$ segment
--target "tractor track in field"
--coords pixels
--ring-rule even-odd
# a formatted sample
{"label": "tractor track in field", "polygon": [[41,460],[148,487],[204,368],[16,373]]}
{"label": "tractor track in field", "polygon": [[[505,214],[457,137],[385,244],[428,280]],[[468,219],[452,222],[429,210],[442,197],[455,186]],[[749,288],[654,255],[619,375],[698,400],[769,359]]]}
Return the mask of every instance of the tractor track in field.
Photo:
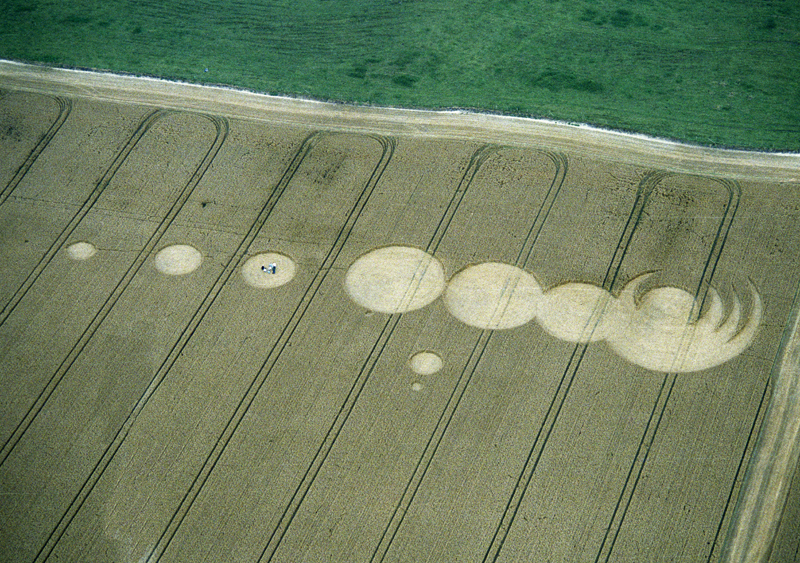
{"label": "tractor track in field", "polygon": [[[210,121],[216,131],[214,141],[186,185],[167,209],[161,221],[150,237],[145,247],[140,251],[122,279],[118,283],[95,316],[46,385],[0,450],[0,467],[3,464],[77,358],[114,307],[154,249],[203,176],[221,147],[228,133],[228,126],[225,120],[210,116],[202,116]],[[0,326],[7,320],[75,230],[90,211],[139,142],[157,121],[176,112],[171,110],[156,110],[146,116],[141,122],[84,203],[13,296],[0,312]]]}
{"label": "tractor track in field", "polygon": [[69,116],[72,109],[72,101],[66,97],[50,95],[49,98],[54,101],[58,108],[58,114],[52,122],[47,130],[30,152],[27,157],[4,188],[0,192],[0,207],[4,204],[11,195],[41,154],[56,135]]}

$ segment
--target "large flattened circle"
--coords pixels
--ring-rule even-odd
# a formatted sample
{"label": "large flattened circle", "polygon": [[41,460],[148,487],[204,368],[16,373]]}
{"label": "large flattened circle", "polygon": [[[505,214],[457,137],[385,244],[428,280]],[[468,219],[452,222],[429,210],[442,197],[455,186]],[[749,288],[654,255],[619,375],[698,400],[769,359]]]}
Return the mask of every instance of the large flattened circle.
{"label": "large flattened circle", "polygon": [[168,275],[182,275],[190,273],[197,269],[200,265],[202,261],[202,255],[198,249],[188,245],[179,244],[166,247],[159,251],[155,257],[155,267],[161,272]]}
{"label": "large flattened circle", "polygon": [[542,293],[541,287],[534,277],[518,267],[500,263],[484,263],[467,267],[451,279],[444,294],[444,303],[451,314],[466,324],[483,329],[507,329],[524,325],[536,316]]}
{"label": "large flattened circle", "polygon": [[617,330],[621,322],[617,302],[609,292],[595,285],[576,282],[571,282],[551,289],[544,293],[537,319],[540,325],[550,334],[562,340],[583,343],[602,340]]}
{"label": "large flattened circle", "polygon": [[249,258],[242,267],[241,272],[243,279],[248,285],[258,288],[273,288],[281,286],[289,282],[295,276],[296,270],[296,265],[294,261],[287,256],[277,253],[260,253]]}
{"label": "large flattened circle", "polygon": [[345,277],[345,289],[353,301],[362,306],[376,312],[393,314],[402,313],[419,309],[435,300],[443,291],[445,283],[443,266],[436,258],[417,248],[401,246],[391,246],[374,250],[363,255],[352,264]]}

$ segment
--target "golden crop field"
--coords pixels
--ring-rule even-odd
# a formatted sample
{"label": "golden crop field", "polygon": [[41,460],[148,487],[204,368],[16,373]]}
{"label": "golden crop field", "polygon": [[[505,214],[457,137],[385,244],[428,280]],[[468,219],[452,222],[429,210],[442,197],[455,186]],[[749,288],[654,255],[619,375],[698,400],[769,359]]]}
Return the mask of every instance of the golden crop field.
{"label": "golden crop field", "polygon": [[[178,85],[0,65],[0,414],[0,561],[398,561],[721,561],[737,546],[732,528],[747,525],[745,478],[755,484],[762,474],[748,465],[773,437],[785,454],[793,405],[778,400],[796,381],[788,366],[800,270],[800,158],[687,147],[561,125],[463,114],[366,110]],[[785,495],[796,459],[771,458]],[[778,536],[796,536],[797,523],[783,520]]]}

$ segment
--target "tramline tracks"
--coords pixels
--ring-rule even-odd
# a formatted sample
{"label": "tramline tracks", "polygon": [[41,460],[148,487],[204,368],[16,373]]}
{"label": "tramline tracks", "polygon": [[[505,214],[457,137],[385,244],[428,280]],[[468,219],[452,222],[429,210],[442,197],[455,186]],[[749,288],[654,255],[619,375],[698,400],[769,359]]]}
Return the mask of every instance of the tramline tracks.
{"label": "tramline tracks", "polygon": [[69,116],[72,109],[72,100],[61,96],[50,96],[56,103],[58,107],[58,115],[45,133],[39,140],[4,188],[0,192],[0,207],[4,204],[11,195],[42,153],[47,147],[59,131]]}
{"label": "tramline tracks", "polygon": [[[0,468],[4,464],[10,454],[59,383],[94,335],[158,244],[165,232],[182,208],[205,173],[227,137],[228,125],[226,120],[205,115],[216,131],[214,140],[189,180],[177,194],[177,198],[173,201],[145,244],[137,254],[125,273],[105,299],[101,306],[36,398],[0,450]],[[0,327],[6,321],[81,222],[85,218],[136,146],[154,123],[168,115],[178,113],[170,110],[156,110],[145,118],[131,137],[90,195],[44,256],[0,314]]]}
{"label": "tramline tracks", "polygon": [[316,273],[270,351],[239,401],[235,411],[231,415],[177,507],[149,553],[147,561],[159,561],[169,547],[174,537],[193,505],[197,497],[224,454],[259,392],[286,348],[313,301],[339,255],[363,209],[379,182],[394,152],[396,141],[391,138],[370,135],[369,137],[378,142],[381,148],[381,154],[357,200],[349,212],[344,223]]}

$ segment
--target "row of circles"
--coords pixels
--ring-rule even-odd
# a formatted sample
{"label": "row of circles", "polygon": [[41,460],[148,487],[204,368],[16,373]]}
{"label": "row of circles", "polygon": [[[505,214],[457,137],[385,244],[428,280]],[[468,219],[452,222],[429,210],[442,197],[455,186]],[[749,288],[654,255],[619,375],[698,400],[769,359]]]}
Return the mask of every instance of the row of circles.
{"label": "row of circles", "polygon": [[[293,278],[296,272],[296,265],[292,259],[282,254],[269,252],[257,254],[249,258],[242,267],[241,274],[246,283],[256,288],[274,288],[285,284]],[[175,276],[188,274],[196,270],[201,265],[203,258],[200,251],[190,245],[179,244],[166,247],[156,253],[154,263],[157,270],[163,274]],[[97,254],[97,248],[89,242],[81,241],[71,245],[66,249],[72,259],[79,260],[86,260]]]}
{"label": "row of circles", "polygon": [[[270,252],[253,255],[242,265],[241,274],[246,284],[258,288],[274,288],[285,284],[293,278],[296,272],[296,264],[292,259],[282,254]],[[191,245],[178,244],[168,246],[157,252],[154,258],[155,269],[164,274],[175,276],[188,274],[198,269],[203,261],[202,253]],[[441,370],[443,362],[439,355],[430,351],[422,351],[413,355],[409,360],[409,367],[418,375],[431,375]],[[67,252],[72,259],[79,261],[88,260],[97,254],[98,248],[91,243],[82,240],[67,247]],[[414,382],[411,388],[415,391],[422,391],[423,385],[419,382]]]}
{"label": "row of circles", "polygon": [[[345,288],[353,301],[372,311],[391,314],[406,312],[421,308],[436,299],[445,287],[445,274],[441,263],[428,253],[413,247],[391,246],[373,250],[363,255],[350,266],[345,277]],[[479,265],[455,277],[472,290],[462,306],[469,308],[470,303],[485,303],[488,296],[484,293],[492,287],[500,288],[507,297],[513,297],[513,303],[504,302],[502,321],[478,323],[493,326],[484,328],[508,328],[527,322],[532,314],[526,310],[513,319],[509,318],[509,309],[518,310],[521,304],[531,301],[526,294],[542,292],[534,280],[516,267],[499,264]],[[296,263],[290,258],[280,253],[266,252],[249,257],[241,268],[241,275],[250,286],[262,288],[280,287],[295,277]],[[195,247],[184,244],[174,244],[159,250],[154,257],[155,269],[164,274],[174,276],[186,275],[198,269],[203,261],[203,254]],[[68,254],[75,260],[88,260],[99,252],[93,244],[82,240],[67,247]],[[470,311],[461,311],[460,317],[471,317]],[[480,286],[480,295],[475,295],[475,283]],[[513,288],[504,287],[513,279]],[[499,295],[490,300],[494,302],[503,298]]]}
{"label": "row of circles", "polygon": [[[516,266],[495,262],[469,265],[446,281],[444,267],[434,256],[416,247],[389,246],[367,252],[352,263],[345,274],[344,287],[352,301],[371,311],[388,314],[404,313],[422,308],[442,296],[445,309],[462,323],[486,330],[510,329],[524,325],[535,318],[546,332],[564,341],[585,343],[605,340],[615,352],[632,363],[657,371],[695,371],[718,365],[741,353],[751,342],[761,321],[763,311],[760,296],[751,285],[752,303],[749,320],[740,325],[741,307],[736,296],[730,314],[725,314],[721,299],[713,288],[709,288],[707,313],[693,320],[700,307],[694,296],[683,289],[672,287],[655,287],[636,299],[637,289],[651,274],[643,274],[629,281],[617,298],[601,287],[586,283],[570,282],[544,290],[533,275]],[[290,281],[296,273],[296,263],[283,254],[268,252],[249,257],[240,270],[245,283],[258,288],[278,287]],[[183,275],[196,270],[202,262],[202,254],[190,245],[171,245],[155,254],[155,267],[166,275]],[[431,352],[420,352],[411,358],[409,365],[416,373],[427,376],[442,368],[441,358]],[[78,260],[88,259],[98,251],[91,243],[79,242],[68,247],[69,255]]]}

